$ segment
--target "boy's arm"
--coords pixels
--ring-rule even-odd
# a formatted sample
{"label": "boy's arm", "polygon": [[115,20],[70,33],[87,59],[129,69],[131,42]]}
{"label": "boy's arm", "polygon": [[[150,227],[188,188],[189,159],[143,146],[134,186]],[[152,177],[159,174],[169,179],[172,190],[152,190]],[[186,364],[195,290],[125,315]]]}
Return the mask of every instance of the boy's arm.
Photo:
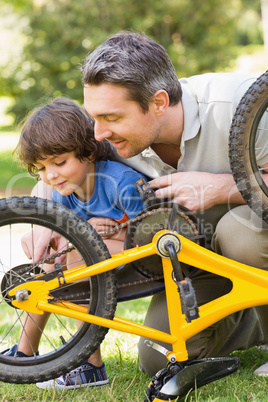
{"label": "boy's arm", "polygon": [[[22,237],[21,242],[23,250],[25,254],[30,260],[35,260],[31,262],[36,262],[48,256],[43,255],[46,253],[47,246],[49,243],[53,242],[53,253],[58,249],[62,247],[64,240],[61,236],[53,234],[55,235],[51,239],[51,230],[41,227],[35,227],[32,231]],[[52,200],[52,193],[53,189],[42,181],[39,181],[32,190],[31,195],[33,197],[37,197]],[[61,256],[56,262],[61,262],[65,257]]]}

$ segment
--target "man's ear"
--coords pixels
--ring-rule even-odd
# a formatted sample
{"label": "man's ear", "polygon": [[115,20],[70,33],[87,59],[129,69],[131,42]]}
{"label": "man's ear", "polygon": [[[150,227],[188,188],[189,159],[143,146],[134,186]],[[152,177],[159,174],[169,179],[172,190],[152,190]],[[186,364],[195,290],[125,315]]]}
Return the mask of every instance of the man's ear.
{"label": "man's ear", "polygon": [[153,101],[155,111],[158,116],[162,116],[165,112],[169,105],[169,96],[167,92],[166,91],[161,89],[161,90],[156,91],[152,98],[152,103]]}

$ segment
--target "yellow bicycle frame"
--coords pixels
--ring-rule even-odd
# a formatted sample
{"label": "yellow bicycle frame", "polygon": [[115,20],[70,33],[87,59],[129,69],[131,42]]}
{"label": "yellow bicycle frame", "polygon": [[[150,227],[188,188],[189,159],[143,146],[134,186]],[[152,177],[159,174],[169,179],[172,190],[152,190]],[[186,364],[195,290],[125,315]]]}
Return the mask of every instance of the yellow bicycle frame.
{"label": "yellow bicycle frame", "polygon": [[[19,301],[15,300],[11,303],[22,310],[32,313],[42,314],[46,312],[54,313],[113,329],[172,344],[172,350],[166,355],[169,360],[176,358],[177,361],[184,361],[188,359],[188,355],[186,347],[186,340],[223,318],[237,311],[254,306],[268,304],[268,272],[225,258],[204,248],[176,233],[169,231],[160,231],[154,237],[151,244],[124,251],[111,257],[111,258],[88,267],[81,266],[72,270],[65,271],[62,278],[55,278],[47,282],[40,280],[25,283],[18,286],[8,293],[13,297],[17,292],[25,288],[29,295],[28,300]],[[227,294],[199,307],[199,318],[192,320],[189,324],[186,320],[181,308],[181,303],[177,285],[172,276],[173,267],[169,258],[162,257],[162,261],[167,301],[168,312],[170,327],[170,334],[124,319],[117,317],[111,320],[89,314],[86,307],[67,302],[61,303],[54,303],[48,302],[54,299],[49,295],[49,291],[59,287],[59,281],[63,285],[106,272],[124,264],[155,254],[160,254],[157,246],[161,236],[170,234],[176,237],[181,246],[178,255],[179,261],[227,278],[231,280],[233,284],[232,290]]]}

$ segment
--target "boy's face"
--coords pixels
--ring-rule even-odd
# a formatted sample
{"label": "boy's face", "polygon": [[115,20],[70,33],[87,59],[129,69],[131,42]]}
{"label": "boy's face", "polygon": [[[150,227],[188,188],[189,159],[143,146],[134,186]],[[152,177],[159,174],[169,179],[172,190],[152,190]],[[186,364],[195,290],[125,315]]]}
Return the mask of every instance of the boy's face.
{"label": "boy's face", "polygon": [[74,152],[69,152],[54,156],[48,156],[44,159],[35,161],[35,165],[39,172],[40,178],[47,184],[64,196],[70,195],[71,193],[75,192],[80,199],[84,201],[89,200],[92,194],[91,193],[94,189],[94,164],[93,164],[87,160],[81,161],[77,158],[75,156]]}
{"label": "boy's face", "polygon": [[119,155],[124,158],[129,158],[136,155],[155,142],[159,142],[160,129],[159,120],[156,115],[154,102],[149,105],[149,111],[145,113],[142,111],[137,102],[130,101],[128,97],[128,90],[122,87],[109,84],[102,84],[98,86],[86,84],[84,88],[84,106],[89,115],[95,120],[95,138],[99,141],[106,139],[113,145]]}

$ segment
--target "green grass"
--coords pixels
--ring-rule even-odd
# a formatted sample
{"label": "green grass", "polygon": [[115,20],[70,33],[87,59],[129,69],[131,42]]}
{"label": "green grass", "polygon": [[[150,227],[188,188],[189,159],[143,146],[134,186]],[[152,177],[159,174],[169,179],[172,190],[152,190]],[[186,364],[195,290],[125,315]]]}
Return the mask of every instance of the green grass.
{"label": "green grass", "polygon": [[[107,387],[92,389],[73,390],[67,391],[41,390],[34,385],[20,385],[0,383],[0,401],[4,402],[11,401],[52,401],[63,402],[79,401],[102,402],[140,402],[144,400],[145,391],[151,378],[139,371],[137,347],[138,337],[133,335],[110,330],[102,345],[102,355],[108,371],[110,383]],[[247,351],[235,352],[234,354],[240,357],[241,364],[239,369],[236,373],[209,384],[188,394],[184,401],[191,402],[195,401],[202,402],[238,402],[252,402],[267,401],[267,394],[268,378],[260,378],[253,375],[254,369],[267,361],[268,353],[255,347]],[[149,304],[150,298],[146,298],[129,302],[119,303],[116,314],[142,323]]]}

